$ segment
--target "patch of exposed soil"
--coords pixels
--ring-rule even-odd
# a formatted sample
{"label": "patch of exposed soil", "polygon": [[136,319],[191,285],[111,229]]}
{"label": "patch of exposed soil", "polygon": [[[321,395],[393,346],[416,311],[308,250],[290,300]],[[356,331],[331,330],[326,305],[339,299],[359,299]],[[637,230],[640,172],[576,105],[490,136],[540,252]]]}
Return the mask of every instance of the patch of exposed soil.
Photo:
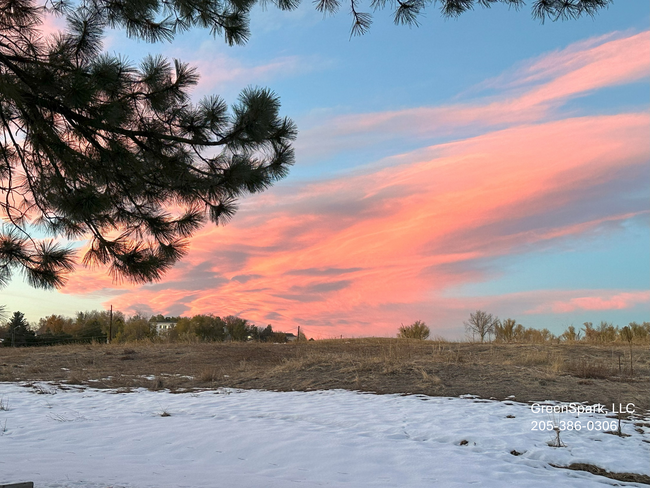
{"label": "patch of exposed soil", "polygon": [[650,485],[650,476],[636,473],[624,473],[610,472],[591,464],[581,463],[573,463],[568,466],[562,466],[551,464],[553,467],[573,470],[584,471],[597,475],[624,482],[630,482]]}

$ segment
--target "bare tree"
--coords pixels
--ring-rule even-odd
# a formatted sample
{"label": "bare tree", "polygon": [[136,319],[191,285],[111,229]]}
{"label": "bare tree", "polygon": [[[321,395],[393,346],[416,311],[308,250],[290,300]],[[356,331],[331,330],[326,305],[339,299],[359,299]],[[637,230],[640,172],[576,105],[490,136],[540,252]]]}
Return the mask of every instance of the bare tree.
{"label": "bare tree", "polygon": [[470,313],[470,319],[464,322],[465,327],[468,332],[471,332],[472,336],[478,335],[481,342],[484,342],[487,335],[494,333],[495,326],[500,323],[498,317],[478,309],[475,313]]}

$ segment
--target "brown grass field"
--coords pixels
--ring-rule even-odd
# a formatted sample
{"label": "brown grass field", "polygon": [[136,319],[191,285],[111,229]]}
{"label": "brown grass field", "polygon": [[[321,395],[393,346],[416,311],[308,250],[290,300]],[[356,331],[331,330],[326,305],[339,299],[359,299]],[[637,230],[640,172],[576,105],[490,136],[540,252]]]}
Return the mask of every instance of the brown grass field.
{"label": "brown grass field", "polygon": [[458,343],[379,338],[316,341],[285,344],[250,343],[149,343],[70,345],[36,348],[0,348],[0,381],[50,381],[62,384],[83,384],[101,388],[114,388],[123,391],[138,387],[169,389],[174,392],[223,387],[279,390],[345,389],[379,393],[422,394],[437,396],[455,396],[470,394],[501,400],[509,398],[522,402],[551,400],[567,402],[601,403],[605,405],[635,403],[637,411],[650,409],[650,349],[646,346],[633,346],[630,366],[630,349],[627,345]]}

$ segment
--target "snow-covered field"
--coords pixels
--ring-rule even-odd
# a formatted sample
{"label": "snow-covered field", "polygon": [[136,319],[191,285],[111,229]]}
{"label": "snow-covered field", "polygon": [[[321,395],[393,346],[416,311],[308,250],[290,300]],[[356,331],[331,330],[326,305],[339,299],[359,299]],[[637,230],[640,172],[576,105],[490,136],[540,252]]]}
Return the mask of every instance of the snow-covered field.
{"label": "snow-covered field", "polygon": [[555,433],[531,430],[533,421],[578,421],[576,415],[533,413],[529,404],[460,398],[364,394],[347,391],[283,392],[223,390],[181,394],[140,390],[128,394],[85,388],[62,389],[50,384],[23,385],[0,382],[0,483],[34,481],[36,488],[73,487],[260,487],[317,486],[350,487],[560,486],[589,487],[605,485],[636,486],[581,472],[555,468],[549,464],[591,463],[611,471],[650,474],[650,428],[641,433],[630,422],[622,425],[627,438],[587,429],[587,421],[610,420],[603,414],[581,415],[582,431],[563,431],[560,438],[567,447],[549,447]]}

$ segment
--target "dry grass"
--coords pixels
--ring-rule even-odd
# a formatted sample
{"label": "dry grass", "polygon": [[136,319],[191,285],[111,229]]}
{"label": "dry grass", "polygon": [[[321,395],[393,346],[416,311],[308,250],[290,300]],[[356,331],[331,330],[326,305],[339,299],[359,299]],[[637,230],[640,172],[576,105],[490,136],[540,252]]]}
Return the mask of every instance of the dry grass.
{"label": "dry grass", "polygon": [[581,378],[596,379],[605,379],[613,376],[611,367],[605,362],[582,357],[578,359],[571,359],[569,363],[565,366],[564,370],[570,374]]}
{"label": "dry grass", "polygon": [[184,391],[200,388],[232,387],[283,390],[303,390],[341,388],[388,393],[417,393],[454,396],[469,393],[502,399],[513,395],[520,401],[547,399],[608,403],[621,401],[634,403],[639,407],[650,408],[650,353],[646,347],[638,346],[633,349],[633,367],[634,375],[630,375],[629,347],[625,346],[602,346],[582,344],[537,345],[457,343],[379,338],[318,341],[287,344],[234,343],[187,343],[165,344],[145,342],[127,345],[72,345],[35,348],[0,349],[0,381],[29,381],[40,380],[89,385],[126,391],[138,387]]}
{"label": "dry grass", "polygon": [[212,367],[209,367],[204,369],[200,372],[198,376],[198,380],[204,383],[213,383],[218,380],[221,376],[216,368]]}

